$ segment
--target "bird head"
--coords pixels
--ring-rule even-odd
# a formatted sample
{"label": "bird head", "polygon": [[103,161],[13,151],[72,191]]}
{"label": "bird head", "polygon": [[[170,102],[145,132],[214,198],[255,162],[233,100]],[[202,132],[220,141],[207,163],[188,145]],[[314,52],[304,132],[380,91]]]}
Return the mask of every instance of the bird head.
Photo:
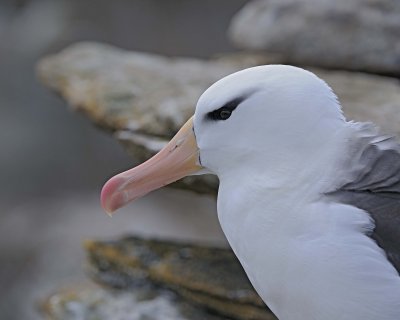
{"label": "bird head", "polygon": [[[141,165],[112,177],[103,187],[101,198],[103,208],[110,213],[149,192],[171,183],[185,176],[210,172],[222,177],[245,168],[251,168],[256,172],[277,172],[278,167],[290,167],[293,162],[306,161],[306,156],[317,151],[318,146],[325,144],[328,136],[333,134],[338,127],[345,122],[340,106],[335,95],[325,82],[310,72],[296,67],[281,65],[269,65],[250,68],[232,74],[216,82],[203,93],[197,104],[194,116],[189,119],[170,142],[156,155]],[[303,154],[304,158],[294,157]]]}

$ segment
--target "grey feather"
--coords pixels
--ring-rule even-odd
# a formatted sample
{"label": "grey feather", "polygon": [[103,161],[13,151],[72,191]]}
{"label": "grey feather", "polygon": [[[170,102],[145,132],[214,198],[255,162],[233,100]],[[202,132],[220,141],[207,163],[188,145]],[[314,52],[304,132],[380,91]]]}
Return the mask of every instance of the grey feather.
{"label": "grey feather", "polygon": [[375,228],[371,236],[386,253],[388,258],[400,274],[400,146],[394,137],[380,135],[377,128],[370,124],[363,124],[354,124],[357,128],[357,134],[349,142],[348,154],[343,165],[346,171],[343,179],[336,190],[326,194],[336,201],[352,205],[362,209],[369,213],[375,222]]}

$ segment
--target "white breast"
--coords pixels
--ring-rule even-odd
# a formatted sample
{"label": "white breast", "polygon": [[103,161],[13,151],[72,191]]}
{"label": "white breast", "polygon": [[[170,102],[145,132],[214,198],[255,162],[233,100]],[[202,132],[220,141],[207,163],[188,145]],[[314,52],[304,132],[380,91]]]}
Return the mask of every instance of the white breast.
{"label": "white breast", "polygon": [[345,205],[325,202],[324,199],[314,199],[308,195],[292,195],[281,190],[266,190],[257,194],[243,183],[236,184],[236,188],[222,179],[218,201],[218,208],[220,223],[232,247],[242,264],[256,290],[280,320],[356,320],[398,320],[400,316],[400,278],[393,266],[387,260],[384,253],[371,238],[364,234],[373,227],[368,214],[357,208]]}

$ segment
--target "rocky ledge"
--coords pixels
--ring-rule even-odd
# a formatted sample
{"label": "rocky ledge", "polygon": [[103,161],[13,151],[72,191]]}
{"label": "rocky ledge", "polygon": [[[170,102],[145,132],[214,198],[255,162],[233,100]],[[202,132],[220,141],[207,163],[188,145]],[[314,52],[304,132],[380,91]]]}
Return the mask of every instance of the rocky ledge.
{"label": "rocky ledge", "polygon": [[383,0],[338,0],[334,1],[294,0],[254,0],[249,2],[236,15],[232,20],[229,32],[230,37],[234,44],[245,50],[260,50],[279,54],[285,63],[307,65],[346,70],[355,70],[383,74],[400,75],[400,2]]}
{"label": "rocky ledge", "polygon": [[[143,161],[159,150],[166,142],[193,113],[198,98],[207,87],[220,78],[228,74],[244,68],[267,63],[277,63],[284,61],[278,56],[243,54],[226,55],[207,60],[188,58],[174,58],[138,52],[129,52],[107,45],[95,43],[80,43],[72,46],[55,55],[44,58],[38,65],[38,74],[42,82],[65,98],[74,109],[82,112],[97,125],[113,133],[137,161]],[[360,121],[373,121],[389,133],[400,134],[400,113],[398,109],[400,105],[400,82],[394,78],[344,71],[331,71],[313,68],[311,70],[327,81],[337,94],[349,119]],[[217,180],[213,176],[188,177],[176,185],[203,193],[215,193],[217,186]]]}
{"label": "rocky ledge", "polygon": [[63,288],[52,294],[42,303],[41,310],[46,316],[47,320],[122,320],[142,320],[146,319],[157,320],[227,320],[227,318],[212,314],[198,307],[184,301],[178,297],[173,292],[150,287],[140,288],[136,288],[135,291],[126,291],[115,289],[107,288],[89,283],[77,284]]}
{"label": "rocky ledge", "polygon": [[[88,256],[87,270],[92,279],[103,287],[91,285],[81,285],[61,290],[49,297],[43,305],[43,309],[50,319],[56,320],[77,319],[78,313],[85,319],[109,319],[110,312],[114,312],[114,320],[126,319],[119,315],[130,314],[129,319],[142,319],[138,315],[146,315],[151,319],[192,319],[213,319],[270,320],[276,319],[259,297],[250,284],[241,266],[231,250],[155,240],[144,240],[133,236],[116,241],[101,242],[88,240],[85,245]],[[72,315],[69,319],[68,314]]]}

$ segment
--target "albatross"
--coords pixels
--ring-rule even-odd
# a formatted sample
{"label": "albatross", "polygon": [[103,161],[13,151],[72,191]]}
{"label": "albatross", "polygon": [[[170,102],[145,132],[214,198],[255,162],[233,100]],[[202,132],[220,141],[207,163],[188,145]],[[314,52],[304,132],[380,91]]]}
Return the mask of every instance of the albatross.
{"label": "albatross", "polygon": [[220,180],[217,204],[218,217],[224,233],[256,291],[280,320],[399,320],[400,314],[400,146],[392,136],[382,134],[374,124],[346,121],[336,96],[330,87],[313,73],[297,67],[282,65],[265,65],[242,70],[219,80],[205,91],[198,101],[194,114],[162,150],[143,164],[112,177],[104,186],[101,195],[102,206],[109,214],[151,191],[189,175],[214,173]]}

